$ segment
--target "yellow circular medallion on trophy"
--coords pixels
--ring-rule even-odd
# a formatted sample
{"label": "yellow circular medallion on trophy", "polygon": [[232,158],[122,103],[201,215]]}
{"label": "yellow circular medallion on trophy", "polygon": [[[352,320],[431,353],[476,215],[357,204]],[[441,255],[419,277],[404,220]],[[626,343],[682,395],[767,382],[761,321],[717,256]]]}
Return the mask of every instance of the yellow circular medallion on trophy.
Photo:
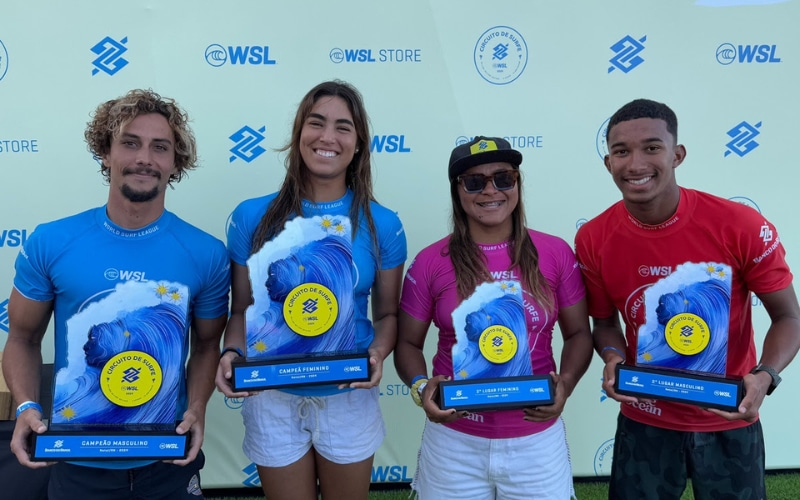
{"label": "yellow circular medallion on trophy", "polygon": [[668,345],[676,352],[685,355],[696,355],[703,351],[708,345],[710,341],[710,331],[706,322],[700,317],[694,314],[688,313],[682,313],[672,317],[668,322],[665,329],[665,335]]}
{"label": "yellow circular medallion on trophy", "polygon": [[505,363],[513,358],[517,351],[518,346],[516,337],[512,331],[506,327],[501,325],[494,325],[485,329],[481,334],[478,342],[481,354],[489,361],[496,364],[500,364]]}
{"label": "yellow circular medallion on trophy", "polygon": [[117,405],[125,407],[135,407],[146,403],[152,399],[161,387],[163,374],[159,363],[149,354],[139,351],[125,351],[114,356],[104,365],[100,377],[101,390],[107,399]]}
{"label": "yellow circular medallion on trophy", "polygon": [[284,319],[291,330],[300,335],[308,337],[314,337],[325,333],[332,327],[338,316],[338,302],[332,291],[323,285],[315,283],[305,283],[294,288],[290,293],[284,303],[283,310]]}

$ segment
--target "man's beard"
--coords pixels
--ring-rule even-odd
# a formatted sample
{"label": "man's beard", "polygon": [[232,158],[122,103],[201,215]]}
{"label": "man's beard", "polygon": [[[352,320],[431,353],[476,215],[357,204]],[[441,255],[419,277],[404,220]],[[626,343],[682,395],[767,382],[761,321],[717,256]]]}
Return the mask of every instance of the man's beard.
{"label": "man's beard", "polygon": [[121,192],[130,202],[139,203],[149,202],[157,197],[159,193],[159,186],[155,186],[153,189],[146,191],[135,191],[128,184],[123,184],[121,188]]}
{"label": "man's beard", "polygon": [[[134,203],[141,203],[148,202],[156,198],[159,193],[159,186],[156,186],[152,189],[148,191],[136,191],[127,184],[123,184],[121,187],[122,194],[130,201]],[[160,172],[146,168],[133,169],[129,168],[123,169],[122,175],[139,174],[145,174],[152,175],[160,180],[161,176]]]}

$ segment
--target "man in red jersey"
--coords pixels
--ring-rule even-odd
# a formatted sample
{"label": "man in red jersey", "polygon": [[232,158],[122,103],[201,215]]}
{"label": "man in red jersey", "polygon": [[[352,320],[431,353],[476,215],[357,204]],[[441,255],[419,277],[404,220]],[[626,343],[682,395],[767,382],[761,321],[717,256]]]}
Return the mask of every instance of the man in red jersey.
{"label": "man in red jersey", "polygon": [[[677,119],[672,109],[661,103],[639,98],[623,106],[610,119],[607,131],[608,154],[603,161],[624,198],[580,228],[576,237],[576,252],[586,282],[595,348],[605,362],[603,389],[612,398],[622,403],[615,441],[609,499],[679,499],[690,476],[696,499],[763,499],[765,460],[763,435],[757,412],[765,397],[781,382],[778,373],[790,363],[800,347],[800,312],[784,250],[775,227],[752,208],[676,184],[675,170],[687,156],[685,147],[677,143]],[[658,400],[654,401],[621,395],[614,390],[616,364],[670,367],[743,378],[745,395],[737,411],[729,412]],[[701,318],[708,330],[707,339],[680,352],[670,345],[669,319],[681,314]],[[751,318],[751,291],[759,297],[772,321],[758,360]],[[620,325],[619,312],[625,324],[625,335]]]}

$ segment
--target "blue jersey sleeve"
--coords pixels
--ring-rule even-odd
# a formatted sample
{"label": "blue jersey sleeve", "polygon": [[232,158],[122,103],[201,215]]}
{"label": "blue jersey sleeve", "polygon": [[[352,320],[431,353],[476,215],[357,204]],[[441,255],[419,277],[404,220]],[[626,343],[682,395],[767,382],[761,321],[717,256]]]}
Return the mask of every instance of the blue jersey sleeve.
{"label": "blue jersey sleeve", "polygon": [[45,226],[40,225],[34,230],[21,249],[15,261],[15,270],[14,287],[26,298],[37,301],[45,301],[52,300],[55,294],[52,283],[48,274],[48,258],[47,253],[48,249],[52,249],[52,245],[46,245],[47,238],[45,234],[47,230]]}
{"label": "blue jersey sleeve", "polygon": [[208,252],[208,258],[203,264],[206,277],[206,285],[197,296],[194,305],[193,315],[198,318],[211,319],[228,314],[229,309],[230,263],[224,245],[216,239]]}
{"label": "blue jersey sleeve", "polygon": [[400,265],[404,264],[407,258],[407,244],[405,232],[402,224],[397,214],[390,210],[379,205],[373,205],[373,214],[374,220],[378,233],[378,239],[380,251],[380,264],[382,270],[392,269]]}

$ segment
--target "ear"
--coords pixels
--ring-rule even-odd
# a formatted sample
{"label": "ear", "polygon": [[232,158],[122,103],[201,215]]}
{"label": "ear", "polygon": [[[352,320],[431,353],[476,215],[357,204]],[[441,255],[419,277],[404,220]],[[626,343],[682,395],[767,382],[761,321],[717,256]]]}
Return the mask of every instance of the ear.
{"label": "ear", "polygon": [[604,165],[605,165],[608,172],[611,173],[610,157],[608,154],[604,156]]}
{"label": "ear", "polygon": [[685,146],[681,144],[675,146],[674,151],[673,168],[677,168],[684,160],[687,154]]}

